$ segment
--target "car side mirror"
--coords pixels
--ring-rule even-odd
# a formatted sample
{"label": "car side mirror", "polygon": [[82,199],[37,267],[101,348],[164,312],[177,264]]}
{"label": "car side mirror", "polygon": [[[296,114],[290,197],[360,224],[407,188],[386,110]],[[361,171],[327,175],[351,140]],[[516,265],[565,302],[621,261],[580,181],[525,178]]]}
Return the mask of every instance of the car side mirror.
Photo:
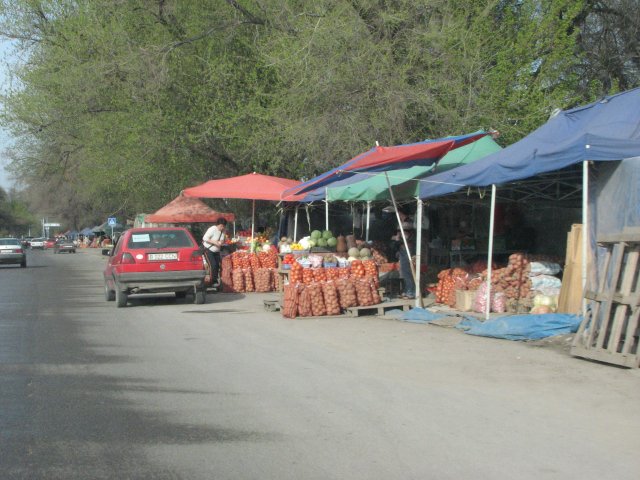
{"label": "car side mirror", "polygon": [[102,255],[105,256],[111,256],[112,251],[113,250],[109,248],[106,248],[102,249]]}

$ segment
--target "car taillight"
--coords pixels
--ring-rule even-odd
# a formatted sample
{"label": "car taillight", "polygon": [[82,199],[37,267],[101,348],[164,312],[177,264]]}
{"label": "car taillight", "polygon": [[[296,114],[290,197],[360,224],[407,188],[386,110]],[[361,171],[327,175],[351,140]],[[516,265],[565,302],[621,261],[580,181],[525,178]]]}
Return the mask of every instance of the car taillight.
{"label": "car taillight", "polygon": [[122,264],[134,264],[136,263],[133,256],[130,253],[126,252],[122,254]]}
{"label": "car taillight", "polygon": [[15,249],[14,252],[14,253],[18,253],[19,254],[23,253],[23,249],[21,248],[17,248],[19,249]]}
{"label": "car taillight", "polygon": [[191,256],[191,260],[193,261],[197,261],[202,259],[203,253],[198,250],[196,250],[192,252]]}

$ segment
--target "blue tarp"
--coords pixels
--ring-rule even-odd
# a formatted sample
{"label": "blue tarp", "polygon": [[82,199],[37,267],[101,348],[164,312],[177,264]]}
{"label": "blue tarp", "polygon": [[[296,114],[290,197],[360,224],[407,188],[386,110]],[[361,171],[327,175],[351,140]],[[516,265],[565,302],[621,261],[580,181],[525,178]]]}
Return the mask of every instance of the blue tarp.
{"label": "blue tarp", "polygon": [[85,236],[90,236],[94,234],[92,228],[88,227],[85,228],[78,233],[81,234]]}
{"label": "blue tarp", "polygon": [[521,140],[476,162],[429,177],[427,182],[421,183],[420,198],[431,198],[454,192],[466,186],[484,187],[493,184],[502,184],[561,169],[586,160],[603,161],[620,160],[640,155],[640,88],[631,90],[607,97],[591,104],[560,112],[539,128]]}
{"label": "blue tarp", "polygon": [[467,317],[456,326],[468,334],[512,340],[535,340],[552,336],[576,332],[583,317],[578,315],[562,314],[556,313],[552,314],[534,315],[530,314],[505,316],[489,320],[483,322],[473,317]]}
{"label": "blue tarp", "polygon": [[416,307],[408,311],[402,313],[399,318],[402,320],[415,323],[427,323],[444,318],[447,315],[437,314],[429,311],[423,308]]}

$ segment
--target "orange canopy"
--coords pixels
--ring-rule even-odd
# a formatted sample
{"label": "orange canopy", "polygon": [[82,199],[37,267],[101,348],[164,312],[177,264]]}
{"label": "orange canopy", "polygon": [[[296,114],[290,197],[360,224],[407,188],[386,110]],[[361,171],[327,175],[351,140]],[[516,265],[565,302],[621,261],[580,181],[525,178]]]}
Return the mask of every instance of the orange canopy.
{"label": "orange canopy", "polygon": [[197,198],[180,195],[169,203],[152,214],[145,217],[145,222],[154,223],[211,223],[222,217],[231,223],[236,219],[233,213],[221,213],[214,210],[209,207]]}
{"label": "orange canopy", "polygon": [[187,196],[205,198],[231,198],[255,200],[263,200],[280,201],[282,198],[282,193],[286,190],[300,184],[300,181],[254,173],[233,177],[208,181],[200,185],[185,189],[182,193]]}

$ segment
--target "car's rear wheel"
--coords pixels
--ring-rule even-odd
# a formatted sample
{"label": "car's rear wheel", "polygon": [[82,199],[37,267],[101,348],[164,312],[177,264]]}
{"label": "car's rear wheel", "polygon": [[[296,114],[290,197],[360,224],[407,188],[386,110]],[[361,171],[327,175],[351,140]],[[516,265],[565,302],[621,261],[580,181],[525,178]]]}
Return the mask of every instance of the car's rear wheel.
{"label": "car's rear wheel", "polygon": [[104,284],[104,292],[105,300],[108,301],[114,301],[115,299],[115,292],[109,288],[107,281],[105,281]]}
{"label": "car's rear wheel", "polygon": [[206,300],[206,291],[203,286],[202,288],[197,288],[194,295],[194,303],[197,304],[204,304]]}
{"label": "car's rear wheel", "polygon": [[182,299],[186,297],[187,296],[187,292],[185,291],[176,291],[175,293],[175,297],[178,299]]}
{"label": "car's rear wheel", "polygon": [[126,306],[128,299],[128,294],[124,291],[122,291],[116,284],[115,298],[116,304],[118,308],[121,308]]}
{"label": "car's rear wheel", "polygon": [[27,266],[26,260],[25,260],[21,262],[20,265],[21,268],[26,268]]}

